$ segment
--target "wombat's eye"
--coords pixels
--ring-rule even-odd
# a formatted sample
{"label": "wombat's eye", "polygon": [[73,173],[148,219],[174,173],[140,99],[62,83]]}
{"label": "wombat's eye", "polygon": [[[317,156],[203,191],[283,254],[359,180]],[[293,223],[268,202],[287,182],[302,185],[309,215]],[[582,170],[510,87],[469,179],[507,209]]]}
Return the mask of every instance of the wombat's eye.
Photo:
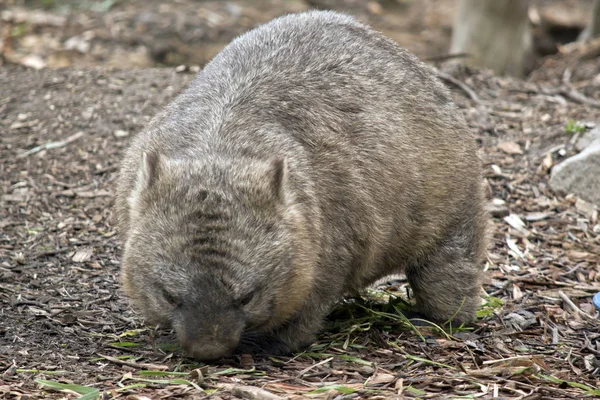
{"label": "wombat's eye", "polygon": [[239,305],[243,307],[249,304],[252,300],[255,294],[255,292],[251,292],[249,293],[243,297],[238,301]]}
{"label": "wombat's eye", "polygon": [[178,303],[177,299],[169,292],[165,289],[163,288],[162,290],[163,298],[169,303],[176,306]]}

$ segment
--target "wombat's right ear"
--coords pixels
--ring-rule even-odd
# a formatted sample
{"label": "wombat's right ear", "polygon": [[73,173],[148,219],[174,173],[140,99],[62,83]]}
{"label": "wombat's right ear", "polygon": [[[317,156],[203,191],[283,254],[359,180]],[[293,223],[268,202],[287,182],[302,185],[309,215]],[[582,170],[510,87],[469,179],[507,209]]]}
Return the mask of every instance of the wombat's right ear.
{"label": "wombat's right ear", "polygon": [[129,199],[129,204],[132,209],[136,209],[139,202],[139,199],[143,192],[153,185],[160,175],[160,155],[156,152],[153,151],[148,153],[144,152],[141,158],[133,190]]}
{"label": "wombat's right ear", "polygon": [[288,166],[287,161],[284,157],[279,157],[272,160],[270,166],[271,182],[271,186],[274,193],[278,198],[283,199],[285,194],[284,191],[287,178],[288,170]]}

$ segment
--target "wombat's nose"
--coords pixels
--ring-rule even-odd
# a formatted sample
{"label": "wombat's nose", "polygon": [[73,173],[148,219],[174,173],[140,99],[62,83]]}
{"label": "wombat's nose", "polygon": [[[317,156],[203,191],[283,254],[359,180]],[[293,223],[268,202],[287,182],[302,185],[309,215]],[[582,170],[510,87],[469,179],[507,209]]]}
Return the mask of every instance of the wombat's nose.
{"label": "wombat's nose", "polygon": [[236,320],[227,314],[224,322],[215,317],[212,323],[206,323],[206,319],[200,319],[193,315],[182,314],[180,319],[176,319],[174,325],[180,344],[189,356],[200,361],[212,361],[231,354],[237,348],[241,333],[243,329],[243,324],[235,324]]}
{"label": "wombat's nose", "polygon": [[213,342],[209,343],[196,340],[198,341],[188,341],[182,342],[182,346],[184,349],[191,357],[200,361],[214,361],[226,356],[231,355],[237,346],[238,342],[233,340]]}

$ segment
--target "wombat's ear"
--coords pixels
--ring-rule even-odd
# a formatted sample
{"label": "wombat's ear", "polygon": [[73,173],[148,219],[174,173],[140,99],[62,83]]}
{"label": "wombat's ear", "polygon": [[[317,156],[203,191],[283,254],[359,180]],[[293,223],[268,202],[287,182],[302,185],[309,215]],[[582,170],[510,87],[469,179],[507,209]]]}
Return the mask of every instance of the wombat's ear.
{"label": "wombat's ear", "polygon": [[134,209],[137,207],[141,194],[155,183],[160,174],[160,155],[154,151],[148,153],[144,152],[141,158],[133,190],[129,199],[130,206]]}
{"label": "wombat's ear", "polygon": [[160,171],[160,155],[154,151],[149,153],[144,152],[142,155],[141,163],[136,183],[138,185],[142,185],[146,188],[151,186],[156,180]]}
{"label": "wombat's ear", "polygon": [[288,168],[287,159],[283,157],[277,157],[271,161],[269,171],[270,181],[271,187],[275,196],[279,199],[284,200],[285,196],[285,188],[288,172]]}

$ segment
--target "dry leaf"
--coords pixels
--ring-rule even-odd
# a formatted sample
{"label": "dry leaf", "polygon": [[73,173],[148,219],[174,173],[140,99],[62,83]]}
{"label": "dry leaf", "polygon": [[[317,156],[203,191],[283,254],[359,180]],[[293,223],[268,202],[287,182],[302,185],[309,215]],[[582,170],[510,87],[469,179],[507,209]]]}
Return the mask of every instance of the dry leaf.
{"label": "dry leaf", "polygon": [[518,300],[522,298],[523,296],[523,294],[521,290],[518,285],[514,284],[513,283],[512,290],[512,296],[514,300]]}
{"label": "dry leaf", "polygon": [[93,249],[89,247],[85,248],[83,248],[78,250],[73,256],[72,258],[73,262],[79,263],[88,261],[91,257],[93,254]]}
{"label": "dry leaf", "polygon": [[22,58],[21,63],[22,65],[35,69],[41,69],[45,67],[46,66],[46,62],[39,56],[35,55],[31,54],[33,55],[29,55]]}
{"label": "dry leaf", "polygon": [[192,370],[189,375],[192,380],[199,384],[205,383],[204,382],[204,375],[201,369],[199,368]]}
{"label": "dry leaf", "polygon": [[502,171],[500,167],[498,165],[494,164],[492,164],[491,167],[495,175],[501,176],[502,175]]}
{"label": "dry leaf", "polygon": [[368,385],[375,385],[393,382],[397,378],[396,375],[394,375],[386,373],[378,373],[368,381]]}
{"label": "dry leaf", "polygon": [[566,254],[568,258],[574,261],[578,261],[587,260],[591,258],[591,254],[589,252],[573,250],[569,250]]}
{"label": "dry leaf", "polygon": [[515,240],[508,238],[507,238],[506,242],[511,251],[516,254],[518,258],[525,259],[525,255],[524,254],[518,247]]}
{"label": "dry leaf", "polygon": [[506,222],[521,235],[526,237],[529,236],[530,232],[526,229],[526,225],[525,224],[519,216],[515,214],[511,214],[508,216],[504,217],[504,221]]}
{"label": "dry leaf", "polygon": [[525,218],[527,221],[532,222],[538,221],[546,219],[550,216],[550,214],[541,212],[534,212],[526,215]]}
{"label": "dry leaf", "polygon": [[115,130],[113,133],[113,135],[117,138],[123,138],[129,136],[129,132],[124,130]]}
{"label": "dry leaf", "polygon": [[554,163],[553,158],[551,153],[547,153],[543,160],[542,161],[542,168],[546,171],[548,171],[553,167]]}
{"label": "dry leaf", "polygon": [[498,148],[505,153],[508,154],[512,155],[517,154],[523,154],[523,152],[520,146],[520,145],[515,142],[503,142],[498,145]]}
{"label": "dry leaf", "polygon": [[575,205],[576,208],[579,213],[594,222],[594,215],[595,213],[597,219],[597,212],[595,208],[594,204],[591,203],[579,198],[577,198]]}

